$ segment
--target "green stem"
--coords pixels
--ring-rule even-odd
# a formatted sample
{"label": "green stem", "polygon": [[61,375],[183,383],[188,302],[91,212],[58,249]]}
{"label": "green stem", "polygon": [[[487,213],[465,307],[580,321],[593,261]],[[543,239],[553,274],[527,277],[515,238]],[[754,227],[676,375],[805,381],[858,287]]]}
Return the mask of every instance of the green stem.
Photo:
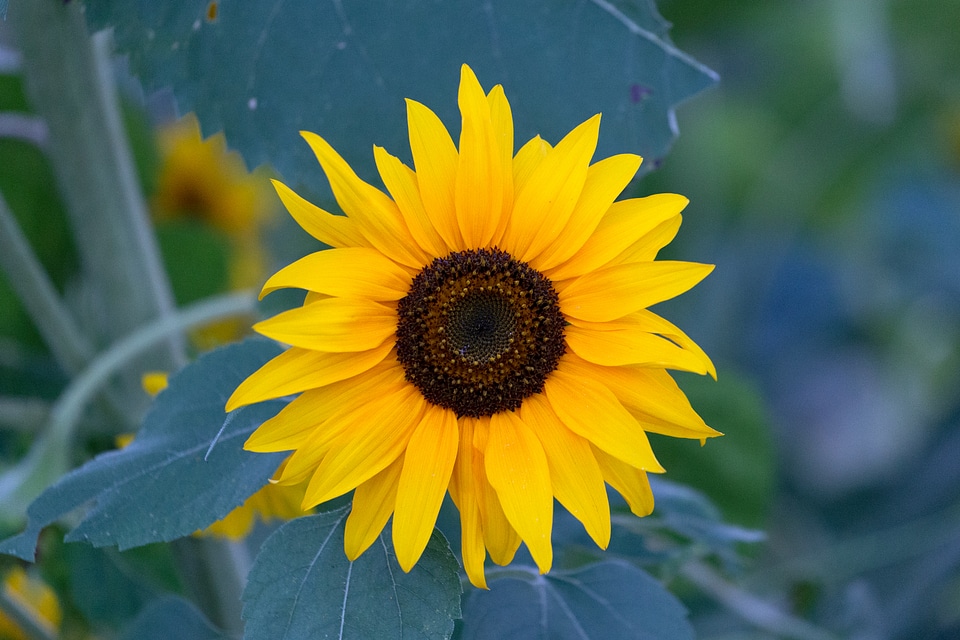
{"label": "green stem", "polygon": [[180,334],[191,329],[231,317],[253,313],[257,299],[252,292],[244,291],[206,299],[141,327],[100,354],[91,362],[88,368],[75,378],[56,402],[52,410],[48,433],[66,436],[70,435],[81,416],[84,408],[113,375],[135,360],[140,355],[170,336]]}
{"label": "green stem", "polygon": [[74,378],[52,407],[46,429],[37,438],[26,457],[0,475],[0,515],[21,516],[31,501],[68,469],[73,435],[87,406],[107,384],[114,375],[128,366],[142,354],[170,336],[223,319],[250,313],[254,310],[256,299],[252,292],[242,292],[212,298],[192,305],[170,316],[162,318],[137,330],[97,356],[86,369]]}
{"label": "green stem", "polygon": [[172,542],[171,546],[182,579],[189,593],[207,614],[213,623],[232,634],[241,635],[243,630],[242,619],[242,595],[247,571],[237,562],[236,547],[241,544],[212,538],[186,537]]}
{"label": "green stem", "polygon": [[7,276],[9,284],[21,301],[53,355],[66,372],[74,374],[93,358],[93,349],[86,337],[79,329],[36,256],[1,194],[0,195],[0,267]]}
{"label": "green stem", "polygon": [[56,630],[43,620],[38,618],[34,613],[8,594],[7,589],[0,585],[0,612],[9,619],[32,640],[56,640],[57,635]]}
{"label": "green stem", "polygon": [[[98,341],[109,342],[172,310],[173,300],[150,225],[119,110],[108,53],[108,34],[98,35],[90,42],[79,3],[59,0],[13,0],[8,16],[22,53],[25,84],[33,108],[46,122],[49,132],[49,156],[69,215],[93,307],[102,314],[88,323],[99,332]],[[179,336],[171,336],[168,352],[152,354],[157,368],[170,368],[182,358],[183,351]]]}
{"label": "green stem", "polygon": [[0,428],[31,432],[46,421],[49,415],[50,407],[49,403],[43,400],[10,396],[0,396]]}
{"label": "green stem", "polygon": [[838,636],[830,633],[806,621],[787,614],[773,604],[742,589],[733,583],[723,578],[715,571],[703,563],[691,562],[683,566],[680,573],[704,593],[746,621],[760,629],[773,633],[776,637],[793,640],[838,640]]}

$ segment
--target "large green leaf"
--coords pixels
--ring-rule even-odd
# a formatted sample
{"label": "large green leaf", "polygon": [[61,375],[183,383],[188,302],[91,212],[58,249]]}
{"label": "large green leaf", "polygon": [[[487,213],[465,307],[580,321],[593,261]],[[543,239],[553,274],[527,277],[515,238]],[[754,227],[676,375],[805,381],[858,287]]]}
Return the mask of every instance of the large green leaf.
{"label": "large green leaf", "polygon": [[465,600],[462,640],[502,640],[536,638],[549,638],[553,640],[599,640],[608,638],[646,640],[693,640],[693,633],[684,606],[656,580],[641,570],[623,561],[611,560],[593,564],[575,571],[555,571],[541,577],[532,567],[525,576],[521,571],[510,571],[509,577],[491,580],[489,591],[473,590]]}
{"label": "large green leaf", "polygon": [[396,562],[389,535],[381,535],[377,542],[353,563],[345,557],[343,527],[350,508],[344,507],[323,514],[301,518],[285,524],[265,542],[250,574],[244,597],[245,639],[250,640],[284,640],[336,638],[341,640],[392,639],[416,640],[445,639],[452,635],[455,619],[460,618],[460,594],[459,567],[445,539],[435,531],[421,559],[409,573],[404,573]]}
{"label": "large green leaf", "polygon": [[[257,454],[243,451],[242,444],[249,434],[280,407],[278,402],[268,402],[238,410],[225,425],[224,402],[239,382],[280,351],[275,342],[251,340],[209,352],[171,378],[169,387],[158,396],[134,441],[127,448],[103,454],[65,476],[42,494],[28,507],[28,526],[23,533],[0,543],[0,551],[31,561],[40,529],[90,501],[95,503],[65,539],[86,541],[96,546],[116,545],[121,549],[184,537],[217,521],[265,484],[285,454]],[[206,454],[215,439],[218,443]]]}
{"label": "large green leaf", "polygon": [[458,0],[405,0],[321,2],[310,0],[273,0],[258,2],[191,0],[169,3],[146,0],[99,0],[84,3],[91,27],[113,27],[119,50],[130,55],[131,67],[150,90],[171,87],[181,111],[196,111],[205,134],[223,129],[230,147],[238,149],[252,167],[270,161],[287,181],[328,193],[316,163],[296,132],[304,128],[322,134],[367,179],[375,175],[371,145],[378,144],[406,156],[406,118],[402,99],[409,96],[434,108],[450,128],[458,124],[456,92],[460,63],[470,63],[486,88],[502,82],[513,107],[518,143],[539,133],[553,143],[569,130],[598,111],[605,114],[598,155],[631,151],[646,156],[650,167],[665,154],[677,134],[673,108],[679,102],[716,82],[716,75],[674,47],[667,35],[668,27],[651,0],[497,0],[481,3]]}

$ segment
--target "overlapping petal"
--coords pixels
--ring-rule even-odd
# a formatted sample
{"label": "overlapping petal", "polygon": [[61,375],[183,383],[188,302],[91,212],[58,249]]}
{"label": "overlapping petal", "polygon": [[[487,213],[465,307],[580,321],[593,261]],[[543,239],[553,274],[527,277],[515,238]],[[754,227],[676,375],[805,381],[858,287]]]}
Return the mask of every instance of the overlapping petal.
{"label": "overlapping petal", "polygon": [[672,298],[692,288],[713,270],[713,266],[696,263],[671,261],[656,261],[624,264],[605,268],[585,274],[573,280],[559,291],[561,308],[566,315],[586,321],[601,322],[615,320],[633,312]]}
{"label": "overlapping petal", "polygon": [[569,220],[556,239],[542,253],[531,260],[531,265],[555,279],[562,279],[569,276],[557,277],[552,269],[575,256],[579,256],[585,243],[590,239],[616,199],[635,175],[640,166],[642,160],[639,156],[628,154],[620,154],[602,160],[589,167],[583,188]]}
{"label": "overlapping petal", "polygon": [[459,436],[456,418],[453,413],[430,404],[413,433],[407,446],[402,471],[398,483],[393,529],[393,539],[399,565],[408,572],[418,560],[431,536],[443,498],[446,493],[457,454],[459,443]]}
{"label": "overlapping petal", "polygon": [[420,421],[425,410],[425,400],[413,388],[406,386],[393,395],[378,399],[365,406],[363,410],[357,409],[350,416],[352,424],[347,427],[341,427],[341,432],[328,448],[328,452],[320,462],[306,490],[304,501],[304,507],[320,504],[352,490],[392,463],[403,453],[415,427]]}
{"label": "overlapping petal", "polygon": [[407,99],[407,111],[410,145],[421,196],[426,214],[450,251],[460,250],[464,248],[463,238],[460,232],[455,207],[455,186],[458,164],[458,152],[448,132],[437,116],[427,107],[415,101]]}
{"label": "overlapping petal", "polygon": [[561,364],[545,385],[545,394],[552,408],[567,427],[599,448],[637,468],[649,471],[662,472],[663,468],[657,460],[642,428],[611,391],[600,382],[580,377],[565,362]]}
{"label": "overlapping petal", "polygon": [[320,251],[310,254],[283,268],[267,280],[262,289],[261,297],[280,288],[299,288],[331,296],[341,296],[358,297],[376,301],[396,301],[406,295],[413,273],[394,262],[375,249],[360,247],[352,247]]}
{"label": "overlapping petal", "polygon": [[376,348],[382,345],[387,338],[395,333],[396,323],[396,313],[394,309],[372,301],[356,298],[330,298],[320,300],[281,313],[253,326],[254,330],[279,342],[311,350],[331,352],[357,352]]}
{"label": "overlapping petal", "polygon": [[413,239],[396,204],[384,193],[360,179],[346,162],[321,136],[303,130],[301,134],[310,146],[324,170],[337,201],[349,219],[355,222],[360,231],[370,244],[385,255],[402,264],[416,268],[423,265],[427,257]]}
{"label": "overlapping petal", "polygon": [[541,253],[548,245],[556,240],[567,223],[580,196],[587,176],[589,164],[596,147],[599,131],[600,116],[595,116],[577,127],[547,153],[518,188],[514,210],[523,214],[511,216],[501,246],[520,260],[529,262]]}
{"label": "overlapping petal", "polygon": [[344,534],[344,546],[347,557],[352,561],[357,559],[377,539],[393,512],[396,499],[398,482],[403,464],[402,458],[397,458],[394,462],[365,482],[359,485],[354,493],[351,511],[347,519]]}
{"label": "overlapping petal", "polygon": [[559,502],[573,515],[582,522],[587,532],[600,548],[606,548],[609,543],[611,533],[608,501],[602,474],[591,449],[589,442],[565,427],[542,395],[535,395],[528,399],[521,408],[520,415],[524,425],[535,433],[542,445],[547,458],[553,492]]}
{"label": "overlapping petal", "polygon": [[290,214],[303,229],[320,241],[333,247],[351,247],[372,246],[365,238],[356,222],[350,218],[332,214],[308,202],[284,184],[277,180],[271,180],[273,185],[280,199]]}
{"label": "overlapping petal", "polygon": [[688,201],[685,197],[673,194],[659,194],[651,196],[607,203],[605,214],[595,225],[595,230],[565,263],[547,271],[551,278],[561,281],[588,273],[607,265],[646,236],[654,232],[664,222],[678,217]]}
{"label": "overlapping petal", "polygon": [[484,454],[486,473],[491,485],[496,491],[505,515],[526,545],[542,573],[546,573],[552,565],[553,555],[551,541],[553,510],[553,497],[548,464],[542,446],[537,438],[512,411],[491,415],[489,436]]}
{"label": "overlapping petal", "polygon": [[225,409],[229,412],[241,406],[294,394],[317,388],[364,373],[384,360],[393,346],[392,340],[387,340],[379,347],[362,351],[338,353],[312,350],[293,347],[273,359],[243,381],[228,399]]}
{"label": "overlapping petal", "polygon": [[472,70],[466,64],[462,68],[458,100],[462,116],[462,123],[455,188],[455,204],[457,219],[466,249],[488,246],[499,226],[504,204],[504,176],[513,169],[501,154],[501,132],[495,129],[490,108],[485,94]]}

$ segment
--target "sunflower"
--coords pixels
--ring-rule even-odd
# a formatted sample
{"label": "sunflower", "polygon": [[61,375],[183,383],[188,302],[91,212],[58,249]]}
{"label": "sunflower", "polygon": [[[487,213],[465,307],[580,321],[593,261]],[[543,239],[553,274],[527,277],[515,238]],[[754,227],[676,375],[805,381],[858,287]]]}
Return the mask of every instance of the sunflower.
{"label": "sunflower", "polygon": [[263,295],[288,286],[307,290],[303,305],[256,324],[254,330],[291,347],[247,378],[227,401],[226,411],[271,398],[300,394],[251,435],[244,448],[257,452],[293,451],[278,479],[280,483],[308,482],[303,504],[307,508],[355,491],[345,533],[345,552],[352,561],[373,543],[392,515],[392,535],[399,565],[408,572],[423,553],[448,490],[461,515],[463,568],[474,585],[485,588],[484,564],[488,553],[495,564],[509,564],[522,541],[543,573],[551,568],[554,497],[571,512],[601,548],[610,542],[610,515],[605,483],[619,491],[637,516],[649,515],[654,505],[646,472],[662,472],[645,432],[698,439],[719,435],[697,415],[666,369],[716,374],[710,359],[689,337],[647,307],[689,290],[712,270],[712,265],[654,260],[658,251],[676,235],[686,198],[671,193],[614,202],[638,170],[642,158],[624,153],[590,164],[598,139],[600,115],[588,119],[553,147],[537,136],[514,153],[512,114],[501,85],[485,93],[472,70],[462,66],[458,98],[463,123],[458,147],[430,108],[408,99],[407,115],[414,170],[378,146],[374,158],[388,194],[362,180],[321,136],[301,132],[322,166],[345,217],[310,204],[279,181],[273,183],[284,205],[304,230],[333,248],[308,255],[279,271],[264,284]]}

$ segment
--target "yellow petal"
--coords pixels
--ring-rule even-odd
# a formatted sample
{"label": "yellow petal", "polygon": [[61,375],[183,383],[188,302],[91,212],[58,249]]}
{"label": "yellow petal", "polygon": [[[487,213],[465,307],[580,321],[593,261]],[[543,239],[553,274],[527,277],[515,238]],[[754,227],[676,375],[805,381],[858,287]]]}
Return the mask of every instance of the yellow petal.
{"label": "yellow petal", "polygon": [[[318,448],[318,437],[327,443],[338,434],[342,422],[338,420],[328,425],[325,421],[350,413],[359,407],[365,406],[373,399],[396,392],[408,384],[403,379],[402,367],[394,362],[384,362],[359,375],[315,389],[306,391],[283,408],[277,415],[261,424],[248,439],[244,446],[247,450],[261,452],[296,450],[312,441],[314,450]],[[298,451],[285,464],[283,477],[290,478],[288,471],[297,466],[293,460],[302,452]],[[298,476],[302,469],[297,469]]]}
{"label": "yellow petal", "polygon": [[594,446],[594,453],[606,482],[622,495],[627,502],[633,514],[639,517],[643,517],[652,513],[654,506],[654,499],[646,473],[629,465]]}
{"label": "yellow petal", "polygon": [[380,347],[396,330],[396,310],[368,300],[341,298],[329,298],[289,310],[254,325],[254,330],[279,342],[314,350],[336,352],[356,352]]}
{"label": "yellow petal", "polygon": [[455,203],[458,223],[466,248],[471,249],[483,247],[488,245],[500,223],[504,198],[503,191],[503,175],[505,168],[493,126],[490,108],[483,90],[471,68],[464,64],[461,68],[461,77],[458,98],[462,121],[455,191]]}
{"label": "yellow petal", "polygon": [[474,485],[479,505],[483,540],[493,563],[503,566],[511,562],[521,542],[520,536],[508,521],[496,492],[487,479],[483,453],[486,449],[490,430],[490,417],[484,417],[475,420],[474,434],[472,440],[474,452],[474,463],[473,468],[475,475]]}
{"label": "yellow petal", "polygon": [[392,530],[394,546],[399,564],[404,571],[409,571],[419,559],[428,542],[433,531],[443,498],[446,493],[457,454],[459,439],[459,431],[455,414],[447,409],[429,405],[421,421],[414,431],[407,446],[397,491],[395,512]]}
{"label": "yellow petal", "polygon": [[582,522],[587,532],[600,548],[606,548],[609,543],[611,531],[609,505],[602,475],[588,441],[577,435],[564,426],[542,394],[535,394],[524,401],[520,411],[520,417],[527,426],[534,431],[542,445],[547,458],[553,491],[559,502],[575,517]]}
{"label": "yellow petal", "polygon": [[501,85],[497,85],[487,94],[496,146],[500,153],[499,161],[502,167],[502,191],[503,197],[502,212],[498,226],[492,239],[492,244],[498,244],[505,230],[512,211],[514,199],[513,168],[514,134],[514,128],[511,108]]}
{"label": "yellow petal", "polygon": [[[471,583],[478,588],[487,589],[484,571],[484,565],[486,554],[481,524],[481,517],[476,485],[477,474],[475,468],[482,467],[482,454],[472,446],[465,445],[459,447],[456,460],[449,487],[449,492],[460,514],[462,558],[464,569]],[[469,418],[460,418],[458,421],[461,443],[472,443],[476,420]]]}
{"label": "yellow petal", "polygon": [[374,146],[375,161],[384,184],[395,201],[412,236],[427,255],[440,257],[446,255],[451,251],[440,235],[427,213],[422,200],[416,174],[400,160],[379,146]]}
{"label": "yellow petal", "polygon": [[397,485],[402,466],[402,458],[398,459],[365,482],[359,485],[354,493],[351,510],[346,522],[344,537],[345,553],[350,561],[354,561],[377,539],[393,512],[397,491]]}
{"label": "yellow petal", "polygon": [[225,410],[229,412],[241,406],[294,394],[320,387],[364,373],[383,361],[392,348],[392,341],[388,340],[378,348],[358,352],[332,353],[292,347],[270,361],[248,377],[236,388],[226,404]]}
{"label": "yellow petal", "polygon": [[[635,327],[624,328],[615,330],[599,330],[591,326],[582,326],[578,324],[572,324],[565,329],[565,341],[572,351],[582,358],[590,362],[607,366],[636,365],[688,371],[701,374],[707,373],[707,369],[703,360],[667,339]],[[588,323],[592,325],[599,325],[603,323]]]}
{"label": "yellow petal", "polygon": [[552,148],[552,146],[538,135],[528,141],[517,153],[513,161],[513,179],[515,192],[522,191],[530,177]]}
{"label": "yellow petal", "polygon": [[549,272],[548,276],[555,280],[562,280],[586,274],[606,265],[664,222],[676,217],[679,228],[679,215],[688,202],[687,198],[673,194],[658,194],[649,197],[624,200],[612,204],[600,221],[595,231],[568,262]]}
{"label": "yellow petal", "polygon": [[586,179],[590,160],[596,148],[600,119],[598,115],[579,125],[554,147],[536,167],[522,186],[517,188],[514,208],[503,241],[504,248],[514,256],[527,263],[541,253],[545,247],[555,241],[567,223],[580,196]]}
{"label": "yellow petal", "polygon": [[151,371],[144,373],[141,377],[141,386],[148,395],[155,396],[167,388],[168,384],[169,376],[168,372],[164,371]]}
{"label": "yellow petal", "polygon": [[[375,400],[361,410],[357,409],[340,421],[349,426],[340,428],[344,431],[330,444],[329,451],[320,463],[306,490],[304,505],[316,505],[342,495],[355,488],[386,467],[402,455],[414,428],[421,420],[425,407],[425,401],[416,388],[410,384],[392,394]],[[288,464],[293,464],[295,455]]]}
{"label": "yellow petal", "polygon": [[606,367],[584,361],[569,353],[565,358],[568,366],[577,375],[595,380],[607,386],[640,423],[645,431],[676,437],[699,439],[723,435],[708,426],[692,407],[689,401],[668,372],[654,368],[628,367]]}
{"label": "yellow petal", "polygon": [[552,408],[568,428],[603,450],[635,467],[645,470],[659,472],[664,471],[653,453],[646,435],[637,421],[623,406],[611,390],[598,381],[578,375],[576,369],[571,368],[566,357],[561,359],[559,366],[547,379],[544,390]]}
{"label": "yellow petal", "polygon": [[302,228],[315,238],[332,247],[364,247],[371,246],[361,232],[356,222],[344,216],[332,214],[320,208],[305,200],[284,184],[277,180],[271,180],[272,184],[285,207],[291,215]]}
{"label": "yellow petal", "polygon": [[584,275],[573,280],[559,291],[561,309],[565,315],[588,321],[603,322],[617,319],[638,310],[674,297],[692,288],[713,270],[714,266],[687,262],[665,261],[626,264],[608,267]]}
{"label": "yellow petal", "polygon": [[459,228],[455,206],[455,187],[458,164],[457,150],[448,132],[437,116],[427,107],[415,101],[407,99],[407,112],[410,143],[419,189],[426,214],[451,251],[458,251],[465,248]]}
{"label": "yellow petal", "polygon": [[551,540],[553,508],[553,497],[547,460],[539,440],[514,412],[509,411],[496,414],[490,417],[490,430],[484,459],[487,478],[496,492],[507,519],[523,540],[542,573],[546,573],[551,568],[553,556]]}
{"label": "yellow petal", "polygon": [[480,512],[484,543],[493,562],[498,565],[503,566],[507,565],[513,560],[522,540],[519,535],[510,523],[504,512],[498,496],[494,488],[489,484],[482,466],[478,464],[474,467],[478,472],[476,487],[479,495]]}
{"label": "yellow petal", "polygon": [[413,240],[395,203],[384,193],[360,179],[342,157],[321,137],[311,132],[301,131],[302,137],[307,141],[324,170],[339,205],[350,219],[354,221],[370,244],[395,261],[417,269],[426,263],[427,257]]}
{"label": "yellow petal", "polygon": [[589,167],[583,189],[569,220],[555,241],[548,246],[542,253],[531,261],[531,265],[552,278],[561,279],[552,275],[551,269],[580,253],[581,249],[594,232],[611,206],[637,172],[642,160],[639,156],[628,154],[620,154],[601,160]]}
{"label": "yellow petal", "polygon": [[648,309],[643,309],[613,321],[598,323],[593,323],[580,320],[572,319],[572,323],[580,326],[602,331],[609,330],[636,329],[663,336],[669,339],[677,345],[701,361],[706,372],[716,379],[716,369],[708,355],[694,341],[675,325]]}
{"label": "yellow petal", "polygon": [[682,217],[678,215],[660,223],[620,253],[609,262],[608,266],[627,263],[651,261],[655,260],[660,250],[674,239],[681,225]]}
{"label": "yellow petal", "polygon": [[375,249],[359,247],[324,250],[310,254],[283,268],[267,280],[261,292],[261,297],[277,289],[290,287],[304,289],[332,296],[363,298],[378,301],[395,301],[405,296],[413,279],[411,271],[400,266]]}

